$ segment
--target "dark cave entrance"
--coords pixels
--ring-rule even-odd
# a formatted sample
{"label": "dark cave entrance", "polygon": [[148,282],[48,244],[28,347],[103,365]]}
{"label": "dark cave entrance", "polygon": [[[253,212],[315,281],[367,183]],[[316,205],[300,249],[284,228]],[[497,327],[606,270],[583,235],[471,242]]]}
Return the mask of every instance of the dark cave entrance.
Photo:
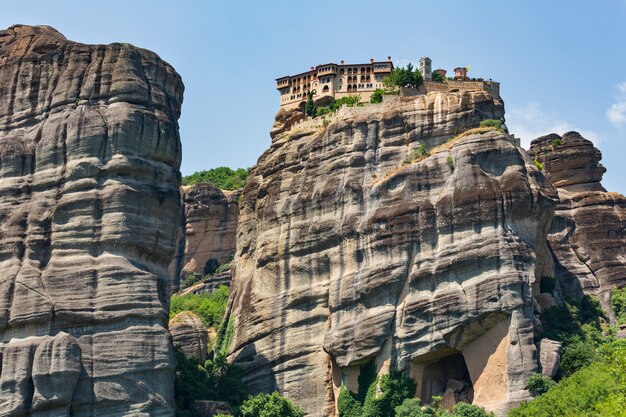
{"label": "dark cave entrance", "polygon": [[461,353],[456,353],[423,365],[421,384],[418,381],[418,395],[424,404],[431,404],[433,395],[442,397],[442,406],[448,408],[459,402],[463,402],[472,403],[474,395],[473,387],[469,372],[464,358]]}

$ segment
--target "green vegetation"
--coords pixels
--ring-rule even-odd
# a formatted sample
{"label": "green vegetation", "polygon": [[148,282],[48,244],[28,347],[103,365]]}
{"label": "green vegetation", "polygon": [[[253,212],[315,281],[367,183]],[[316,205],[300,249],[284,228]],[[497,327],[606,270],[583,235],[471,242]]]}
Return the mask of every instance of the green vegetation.
{"label": "green vegetation", "polygon": [[543,170],[543,166],[542,163],[535,159],[534,162],[535,166],[541,171]]}
{"label": "green vegetation", "polygon": [[204,269],[205,275],[202,275],[196,272],[193,272],[189,274],[181,281],[180,285],[180,289],[188,288],[197,283],[213,276],[230,270],[230,262],[218,265],[217,261],[210,259],[206,264]]}
{"label": "green vegetation", "polygon": [[336,100],[332,99],[331,103],[327,106],[321,106],[315,107],[314,117],[324,116],[328,114],[334,113],[340,109],[344,105],[348,107],[352,107],[356,106],[359,107],[363,106],[360,100],[361,99],[360,95],[353,95],[349,96],[342,97]]}
{"label": "green vegetation", "polygon": [[591,363],[596,357],[595,350],[603,340],[602,331],[608,328],[606,319],[597,299],[586,295],[579,300],[568,300],[561,306],[556,306],[545,310],[541,318],[544,329],[543,337],[562,342],[563,347],[558,378],[569,376],[579,369]]}
{"label": "green vegetation", "polygon": [[194,272],[193,272],[189,274],[180,282],[180,289],[184,289],[189,287],[203,280],[204,276],[198,273]]}
{"label": "green vegetation", "polygon": [[557,147],[563,145],[563,142],[561,138],[557,138],[549,142],[550,147],[554,150]]}
{"label": "green vegetation", "polygon": [[529,379],[527,383],[526,388],[528,390],[534,395],[540,395],[545,393],[551,388],[556,387],[556,382],[549,377],[543,374],[535,373]]}
{"label": "green vegetation", "polygon": [[423,77],[420,71],[414,67],[410,62],[406,68],[402,67],[395,68],[388,76],[383,79],[383,84],[386,88],[391,89],[399,87],[409,87],[418,88],[423,82]]}
{"label": "green vegetation", "polygon": [[233,190],[245,187],[244,186],[249,172],[249,169],[240,168],[233,170],[227,167],[218,167],[213,169],[196,172],[191,175],[182,178],[182,184],[186,186],[201,183],[210,183],[216,187],[225,190]]}
{"label": "green vegetation", "polygon": [[191,416],[189,409],[194,400],[217,400],[227,402],[234,412],[248,395],[248,390],[241,381],[243,370],[236,366],[228,365],[223,357],[218,356],[213,360],[209,360],[202,364],[194,358],[187,358],[179,349],[175,350],[177,363],[175,383],[176,413],[177,417],[184,417]]}
{"label": "green vegetation", "polygon": [[419,161],[429,156],[430,154],[426,147],[424,143],[421,143],[418,147],[413,150],[403,161],[403,165],[410,164],[410,163]]}
{"label": "green vegetation", "polygon": [[502,125],[502,121],[498,119],[485,119],[480,122],[479,127],[492,127],[498,130],[503,131]]}
{"label": "green vegetation", "polygon": [[380,89],[376,89],[372,94],[370,98],[370,102],[373,103],[380,103],[384,100],[383,99],[384,90]]}
{"label": "green vegetation", "polygon": [[181,295],[175,295],[171,297],[170,312],[170,319],[182,311],[191,311],[197,314],[202,320],[207,327],[217,327],[220,323],[224,315],[229,293],[229,287],[222,285],[212,293],[191,294]]}
{"label": "green vegetation", "polygon": [[305,107],[305,114],[308,116],[314,117],[316,112],[316,108],[313,102],[313,97],[315,93],[315,90],[311,91],[307,91],[307,101]]}
{"label": "green vegetation", "polygon": [[451,156],[449,155],[446,160],[448,166],[451,172],[454,172],[455,166],[454,167],[454,162]]}
{"label": "green vegetation", "polygon": [[623,417],[626,409],[626,341],[620,340],[612,342],[606,342],[598,351],[598,358],[592,363],[559,382],[559,384],[551,388],[544,394],[529,402],[511,410],[509,417],[549,417],[572,416],[600,416]]}
{"label": "green vegetation", "polygon": [[234,333],[234,317],[229,317],[228,319],[223,320],[219,328],[218,328],[216,341],[214,347],[214,351],[216,356],[226,356],[232,344]]}
{"label": "green vegetation", "polygon": [[303,417],[304,413],[288,399],[281,396],[277,391],[271,394],[261,394],[247,398],[240,407],[239,417]]}
{"label": "green vegetation", "polygon": [[509,417],[605,416],[624,417],[626,408],[626,340],[615,340],[611,335],[611,331],[597,299],[587,296],[579,300],[567,300],[564,305],[547,309],[542,316],[544,336],[561,341],[563,345],[561,368],[557,377],[560,381],[556,385],[545,377],[535,375],[529,380],[527,388],[536,394],[543,394],[533,400],[510,411]]}
{"label": "green vegetation", "polygon": [[361,367],[361,371],[358,378],[359,388],[359,393],[353,393],[342,386],[338,400],[339,417],[394,417],[395,413],[394,409],[401,404],[404,399],[412,397],[415,391],[415,384],[410,378],[404,377],[399,371],[393,371],[389,374],[384,375],[377,377],[375,364],[373,361]]}
{"label": "green vegetation", "polygon": [[441,397],[433,397],[433,401],[431,405],[425,406],[420,406],[420,398],[413,398],[405,399],[400,406],[395,407],[395,416],[398,417],[494,417],[494,415],[486,411],[482,408],[471,404],[461,402],[455,405],[451,413],[440,406]]}
{"label": "green vegetation", "polygon": [[432,81],[440,82],[444,82],[445,80],[445,79],[441,74],[437,72],[433,72],[432,75]]}
{"label": "green vegetation", "polygon": [[611,292],[611,304],[618,324],[626,324],[626,286],[620,289],[614,287]]}
{"label": "green vegetation", "polygon": [[321,106],[316,108],[316,117],[322,116],[332,113],[332,111],[330,108],[330,107]]}

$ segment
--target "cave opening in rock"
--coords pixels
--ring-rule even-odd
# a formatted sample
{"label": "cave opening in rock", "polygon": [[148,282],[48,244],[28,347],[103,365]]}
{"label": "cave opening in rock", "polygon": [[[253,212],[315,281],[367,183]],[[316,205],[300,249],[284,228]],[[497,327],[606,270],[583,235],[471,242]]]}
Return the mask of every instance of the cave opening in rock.
{"label": "cave opening in rock", "polygon": [[421,377],[416,381],[418,390],[416,394],[421,398],[423,404],[431,404],[433,395],[442,397],[441,404],[446,408],[450,408],[459,402],[465,402],[472,403],[474,394],[473,387],[469,371],[462,353],[458,352],[428,363],[420,364],[421,372]]}

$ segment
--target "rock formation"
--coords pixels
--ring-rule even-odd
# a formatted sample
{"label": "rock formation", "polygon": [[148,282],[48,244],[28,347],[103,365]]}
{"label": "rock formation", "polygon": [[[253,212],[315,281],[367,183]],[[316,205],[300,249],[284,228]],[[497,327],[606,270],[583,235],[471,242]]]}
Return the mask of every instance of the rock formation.
{"label": "rock formation", "polygon": [[129,415],[172,416],[174,412],[173,386],[174,358],[167,331],[169,283],[167,263],[173,254],[180,200],[179,194],[181,147],[177,125],[184,87],[178,74],[154,53],[125,44],[85,45],[69,41],[52,27],[16,26],[0,32],[0,285],[0,416],[120,416]]}
{"label": "rock formation", "polygon": [[[449,387],[454,396],[464,390],[476,403],[501,414],[512,404],[528,396],[523,387],[531,373],[540,369],[533,339],[533,294],[538,292],[538,278],[553,269],[545,239],[555,205],[556,191],[539,172],[525,151],[515,146],[508,134],[494,131],[447,141],[486,118],[503,118],[503,102],[485,92],[431,93],[419,97],[387,99],[379,105],[343,109],[324,127],[320,119],[307,120],[281,110],[272,131],[273,142],[252,170],[243,193],[231,296],[227,317],[235,327],[229,359],[248,366],[244,380],[254,392],[279,390],[300,405],[309,416],[335,416],[338,391],[342,383],[355,391],[360,366],[374,360],[379,374],[397,367],[418,382],[418,396],[444,394]],[[402,163],[422,143],[433,153],[418,163]]]}
{"label": "rock formation", "polygon": [[233,191],[221,190],[208,183],[202,183],[182,188],[183,211],[181,221],[176,254],[169,268],[172,279],[172,287],[174,291],[178,289],[180,280],[193,272],[204,275],[212,271],[219,265],[230,261],[235,251],[236,233],[238,217],[240,190]]}
{"label": "rock formation", "polygon": [[605,169],[600,163],[601,153],[590,141],[583,138],[576,132],[568,132],[561,137],[555,134],[541,137],[532,141],[529,153],[532,157],[542,163],[545,176],[554,184],[558,191],[559,200],[548,239],[550,247],[555,259],[555,274],[563,296],[578,298],[582,293],[598,295],[606,313],[612,317],[610,305],[610,290],[614,287],[622,287],[626,285],[626,198],[619,193],[607,192],[600,183]]}
{"label": "rock formation", "polygon": [[184,311],[179,313],[170,320],[169,325],[169,329],[175,346],[178,346],[187,357],[193,357],[197,359],[202,363],[206,360],[207,354],[207,350],[208,332],[201,320],[195,313],[188,311]]}

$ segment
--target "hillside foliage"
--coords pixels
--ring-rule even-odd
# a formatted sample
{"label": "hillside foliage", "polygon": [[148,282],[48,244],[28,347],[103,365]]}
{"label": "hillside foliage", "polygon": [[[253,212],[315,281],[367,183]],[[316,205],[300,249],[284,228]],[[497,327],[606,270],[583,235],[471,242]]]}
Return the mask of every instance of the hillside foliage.
{"label": "hillside foliage", "polygon": [[222,190],[236,190],[244,187],[250,169],[238,168],[234,170],[228,167],[218,167],[212,169],[199,171],[187,176],[182,177],[182,185],[188,186],[200,183],[209,183]]}
{"label": "hillside foliage", "polygon": [[221,285],[214,292],[210,293],[175,295],[171,297],[170,312],[170,319],[182,311],[191,311],[197,314],[206,326],[217,328],[220,324],[224,315],[229,294],[229,287]]}

